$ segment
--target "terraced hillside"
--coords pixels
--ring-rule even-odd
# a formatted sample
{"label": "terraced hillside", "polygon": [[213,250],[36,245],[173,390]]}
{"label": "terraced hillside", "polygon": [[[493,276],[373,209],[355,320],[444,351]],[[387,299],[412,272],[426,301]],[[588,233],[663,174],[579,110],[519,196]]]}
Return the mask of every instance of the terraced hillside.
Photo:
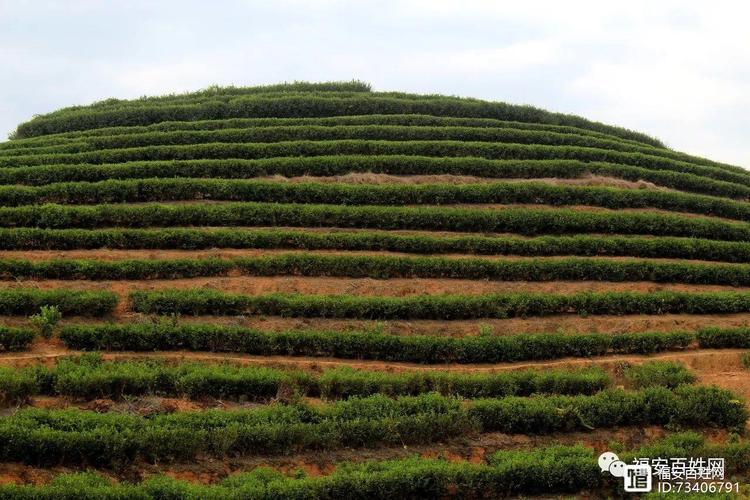
{"label": "terraced hillside", "polygon": [[621,494],[622,482],[599,470],[596,456],[613,449],[623,457],[725,456],[728,480],[745,483],[750,473],[750,444],[745,439],[750,391],[750,171],[667,149],[659,140],[628,130],[528,107],[449,97],[372,92],[367,85],[354,82],[211,89],[197,93],[126,101],[114,100],[59,110],[20,125],[11,140],[0,144],[0,402],[0,498],[429,498]]}

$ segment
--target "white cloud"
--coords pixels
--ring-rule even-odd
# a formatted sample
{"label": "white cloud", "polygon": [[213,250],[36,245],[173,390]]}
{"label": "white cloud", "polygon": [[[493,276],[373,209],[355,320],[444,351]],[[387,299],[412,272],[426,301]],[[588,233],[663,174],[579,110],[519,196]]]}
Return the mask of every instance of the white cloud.
{"label": "white cloud", "polygon": [[543,40],[533,40],[508,45],[503,47],[471,48],[460,50],[436,50],[421,52],[410,52],[403,55],[400,59],[402,67],[411,71],[427,71],[432,74],[458,72],[471,77],[489,73],[507,71],[521,71],[534,67],[556,62],[561,55],[560,47],[554,42]]}

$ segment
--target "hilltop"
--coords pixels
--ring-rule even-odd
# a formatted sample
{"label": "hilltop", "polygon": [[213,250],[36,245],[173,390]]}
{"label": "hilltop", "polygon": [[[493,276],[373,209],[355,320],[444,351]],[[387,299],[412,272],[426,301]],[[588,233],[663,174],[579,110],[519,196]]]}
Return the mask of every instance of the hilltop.
{"label": "hilltop", "polygon": [[750,448],[746,440],[750,327],[750,171],[674,150],[644,133],[538,108],[466,98],[373,91],[368,84],[354,81],[205,89],[197,92],[67,107],[23,122],[0,150],[0,399],[8,409],[0,419],[0,478],[0,497],[54,498],[60,495],[221,498],[485,497],[571,494],[620,495],[622,481],[600,471],[595,458],[614,444],[621,457],[706,456],[727,457],[727,482],[747,479]]}

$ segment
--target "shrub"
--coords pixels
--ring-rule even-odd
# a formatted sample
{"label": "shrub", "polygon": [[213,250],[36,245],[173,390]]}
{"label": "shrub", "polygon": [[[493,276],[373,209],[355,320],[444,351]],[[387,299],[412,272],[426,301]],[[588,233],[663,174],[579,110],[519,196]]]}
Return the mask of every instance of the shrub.
{"label": "shrub", "polygon": [[225,315],[256,314],[285,316],[378,319],[441,319],[446,320],[484,318],[503,318],[575,313],[582,314],[653,314],[682,313],[693,314],[750,312],[750,294],[743,292],[702,292],[690,293],[669,291],[648,293],[624,292],[583,293],[563,295],[539,293],[515,293],[472,295],[442,295],[397,297],[381,296],[275,294],[261,295],[244,295],[207,290],[132,291],[130,298],[133,311],[149,314],[175,313],[201,315]]}
{"label": "shrub", "polygon": [[356,94],[344,97],[309,94],[295,95],[289,93],[282,95],[238,98],[226,103],[210,99],[183,105],[165,105],[150,109],[120,105],[99,113],[93,108],[72,109],[37,118],[19,126],[15,134],[18,139],[54,133],[122,125],[147,125],[167,120],[189,121],[194,119],[260,117],[308,117],[350,115],[364,115],[382,113],[386,110],[390,113],[487,118],[571,126],[600,132],[657,146],[663,146],[659,141],[639,133],[586,120],[575,116],[552,113],[528,106],[517,106],[501,103],[444,97],[398,95]]}
{"label": "shrub", "polygon": [[624,372],[625,379],[630,386],[636,388],[641,388],[657,386],[663,386],[669,388],[675,388],[680,385],[693,383],[696,379],[695,375],[686,368],[684,364],[676,362],[660,361],[653,361],[640,364],[632,365],[626,368]]}
{"label": "shrub", "polygon": [[198,452],[220,456],[231,454],[287,453],[292,450],[341,448],[345,446],[364,447],[386,444],[408,444],[427,443],[475,432],[545,433],[622,425],[658,425],[713,426],[736,428],[746,425],[746,408],[728,392],[713,388],[681,386],[673,392],[661,387],[632,392],[609,390],[590,396],[539,396],[527,398],[478,399],[464,406],[459,400],[432,394],[392,399],[382,396],[355,398],[321,406],[281,405],[247,410],[190,412],[156,416],[149,418],[117,413],[100,414],[78,410],[22,410],[0,421],[0,459],[44,464],[69,463],[94,463],[100,466],[124,465],[140,458],[162,461],[181,461],[193,459]]}
{"label": "shrub", "polygon": [[12,352],[13,351],[19,351],[27,349],[35,337],[35,333],[31,330],[0,326],[0,351]]}
{"label": "shrub", "polygon": [[591,281],[644,281],[742,286],[750,285],[750,266],[737,264],[729,265],[583,258],[504,260],[471,258],[413,257],[304,254],[300,253],[223,259],[215,258],[181,259],[119,260],[112,261],[65,259],[57,259],[38,261],[0,259],[0,278],[75,279],[97,280],[142,279],[169,279],[227,275],[231,273],[255,276],[280,276],[284,275],[389,278],[435,278],[516,281],[586,280]]}
{"label": "shrub", "polygon": [[598,236],[544,236],[529,238],[516,237],[407,235],[395,233],[362,231],[352,232],[322,232],[275,229],[203,229],[181,228],[139,229],[100,229],[96,230],[72,229],[0,228],[0,249],[11,250],[102,248],[147,249],[264,248],[354,250],[377,250],[424,254],[459,253],[485,255],[505,255],[548,256],[565,255],[597,256],[601,255],[685,259],[746,263],[750,258],[750,244],[743,242],[726,242],[694,238]]}
{"label": "shrub", "polygon": [[[46,499],[91,497],[102,498],[234,498],[239,497],[255,499],[288,498],[353,498],[390,497],[428,498],[452,496],[457,491],[478,498],[497,496],[498,492],[516,496],[529,495],[572,494],[581,492],[614,495],[621,493],[621,483],[602,474],[597,466],[594,450],[581,445],[569,446],[558,445],[529,449],[503,450],[493,453],[485,463],[470,463],[461,461],[425,458],[416,456],[403,459],[339,464],[331,474],[317,477],[299,475],[292,477],[266,467],[259,467],[247,472],[231,475],[217,484],[207,485],[176,480],[165,476],[153,476],[140,484],[114,483],[108,478],[91,472],[59,475],[45,485],[0,485],[0,496],[12,499]],[[711,444],[694,431],[672,435],[643,447],[618,453],[626,463],[641,457],[659,458],[687,456],[702,457],[724,457],[727,473],[741,472],[750,459],[750,446],[746,443]]]}
{"label": "shrub", "polygon": [[635,182],[643,180],[662,186],[678,190],[746,200],[750,195],[750,187],[741,183],[718,180],[705,176],[713,172],[698,166],[691,166],[688,173],[666,169],[659,165],[651,165],[647,168],[604,162],[589,162],[567,159],[539,160],[494,160],[474,157],[462,158],[396,155],[322,155],[311,157],[293,157],[250,159],[218,159],[151,161],[89,165],[43,165],[0,168],[0,180],[5,184],[19,184],[42,185],[61,182],[83,181],[94,182],[112,179],[179,178],[217,178],[240,179],[278,175],[290,177],[303,175],[320,176],[342,175],[354,172],[370,172],[397,175],[431,175],[442,174],[465,175],[498,179],[503,178],[532,179],[548,177],[577,178],[592,175],[613,177]]}
{"label": "shrub", "polygon": [[285,118],[241,119],[185,123],[177,122],[155,124],[149,127],[118,127],[64,134],[64,136],[46,137],[0,145],[0,154],[9,156],[23,154],[72,153],[100,149],[127,148],[158,145],[196,144],[217,142],[232,143],[273,142],[296,140],[329,140],[352,139],[387,140],[450,140],[584,146],[618,151],[635,152],[682,161],[698,165],[711,166],[734,172],[742,172],[738,168],[666,149],[658,148],[579,128],[543,124],[500,121],[481,119],[451,118],[417,115],[367,115],[316,119],[291,119]]}
{"label": "shrub", "polygon": [[464,203],[469,204],[507,204],[540,203],[557,206],[576,205],[589,205],[615,209],[628,208],[655,208],[669,211],[686,212],[750,221],[750,203],[685,193],[600,187],[556,185],[542,182],[501,182],[474,184],[342,184],[309,182],[291,183],[264,180],[226,179],[155,178],[149,179],[108,180],[97,182],[71,182],[50,184],[34,187],[12,185],[0,187],[0,201],[5,207],[44,203],[78,204],[125,203],[203,199],[224,201],[359,205],[436,205]]}
{"label": "shrub", "polygon": [[[95,316],[102,316],[112,311],[117,303],[118,297],[114,293],[102,291],[84,291],[60,289],[46,290],[17,288],[0,290],[0,314],[7,315],[28,315],[40,310],[44,306],[52,306],[57,307],[57,312],[64,314]],[[48,320],[55,315],[54,310],[48,310]]]}
{"label": "shrub", "polygon": [[704,348],[745,348],[750,347],[750,328],[741,327],[739,328],[722,328],[712,327],[700,329],[697,333],[697,338],[700,346]]}
{"label": "shrub", "polygon": [[61,319],[62,317],[58,306],[41,306],[40,312],[30,317],[30,321],[38,330],[42,337],[47,339],[51,338],[55,328]]}
{"label": "shrub", "polygon": [[529,334],[458,338],[435,336],[402,336],[373,333],[334,331],[325,332],[319,331],[264,332],[258,330],[203,324],[172,325],[162,322],[151,324],[129,324],[71,325],[63,328],[59,336],[69,348],[87,350],[133,350],[138,351],[187,349],[220,352],[241,352],[250,354],[269,355],[317,356],[426,363],[493,363],[578,356],[585,357],[614,353],[637,353],[642,354],[686,348],[696,337],[691,332],[605,334]]}
{"label": "shrub", "polygon": [[0,399],[5,404],[22,402],[32,395],[66,396],[85,399],[118,398],[150,394],[198,399],[205,397],[266,402],[285,394],[293,394],[338,399],[379,394],[399,396],[438,392],[447,396],[477,397],[526,396],[533,394],[592,394],[607,387],[611,380],[601,369],[593,368],[577,370],[525,370],[509,372],[469,374],[428,370],[395,373],[355,370],[345,367],[326,370],[319,374],[254,366],[238,366],[229,364],[181,363],[175,365],[157,361],[103,361],[100,355],[92,353],[78,357],[61,359],[53,369],[38,365],[22,369],[0,370],[0,385],[5,392]]}

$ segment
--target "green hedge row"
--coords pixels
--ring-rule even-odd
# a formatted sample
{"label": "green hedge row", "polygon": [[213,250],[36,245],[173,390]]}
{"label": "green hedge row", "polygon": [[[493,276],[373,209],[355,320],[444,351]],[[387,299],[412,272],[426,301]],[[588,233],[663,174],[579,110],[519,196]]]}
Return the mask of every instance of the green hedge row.
{"label": "green hedge row", "polygon": [[588,175],[610,176],[635,182],[643,180],[662,186],[679,190],[740,199],[750,198],[750,186],[716,180],[700,175],[597,162],[588,163],[576,160],[490,160],[479,158],[442,158],[418,156],[357,156],[347,155],[256,159],[152,161],[102,165],[46,165],[16,168],[0,168],[0,184],[21,184],[42,185],[51,183],[87,181],[92,182],[115,179],[188,177],[193,178],[247,178],[277,175],[290,177],[306,175],[317,176],[345,175],[354,172],[370,172],[397,175],[438,175],[442,174],[465,175],[489,178],[521,178],[528,179],[549,177],[578,178]]}
{"label": "green hedge row", "polygon": [[627,366],[623,371],[623,375],[628,387],[635,388],[642,388],[656,386],[662,386],[670,388],[675,388],[683,384],[690,384],[696,381],[696,377],[684,364],[677,362],[664,361],[662,362],[649,362]]}
{"label": "green hedge row", "polygon": [[747,419],[747,408],[732,393],[715,387],[681,385],[673,391],[663,388],[651,388],[638,391],[606,390],[590,396],[553,396],[538,398],[523,398],[511,397],[496,399],[473,400],[468,412],[478,419],[482,430],[510,433],[539,434],[588,428],[637,425],[681,425],[706,427],[743,428]]}
{"label": "green hedge row", "polygon": [[345,447],[370,447],[382,445],[429,443],[473,432],[478,427],[458,399],[429,394],[420,396],[394,399],[383,396],[360,398],[313,406],[304,404],[288,405],[279,404],[247,410],[189,412],[147,417],[121,413],[100,413],[70,409],[66,410],[22,410],[0,420],[0,460],[37,464],[88,464],[96,467],[121,466],[140,460],[163,462],[193,460],[197,453],[219,456],[294,452],[315,449],[321,450]]}
{"label": "green hedge row", "polygon": [[18,207],[0,207],[0,227],[76,228],[174,226],[267,226],[322,227],[428,230],[438,231],[519,233],[525,235],[587,233],[641,234],[694,237],[730,241],[750,241],[750,224],[709,218],[641,211],[583,211],[561,208],[506,208],[502,210],[441,207],[400,207],[259,203],[242,203],[190,204],[94,205],[89,206],[41,205],[29,205]]}
{"label": "green hedge row", "polygon": [[750,244],[742,242],[725,242],[697,238],[592,236],[546,236],[530,238],[513,237],[408,235],[395,233],[362,231],[352,232],[337,231],[325,232],[279,229],[203,229],[181,228],[145,229],[100,229],[96,230],[70,229],[0,228],[0,250],[60,250],[110,248],[119,249],[178,249],[241,248],[315,250],[389,251],[420,254],[435,254],[456,253],[482,255],[563,256],[623,256],[647,258],[668,258],[745,263],[750,261]]}
{"label": "green hedge row", "polygon": [[644,180],[669,188],[717,196],[746,199],[750,196],[750,187],[739,184],[715,180],[699,175],[596,162],[588,163],[574,160],[489,160],[478,158],[436,158],[413,156],[349,156],[336,157],[326,156],[260,159],[256,160],[187,160],[132,162],[104,165],[74,165],[36,166],[17,168],[0,168],[0,183],[40,185],[68,181],[96,181],[115,179],[186,177],[201,178],[247,178],[274,175],[295,176],[306,175],[321,176],[340,175],[356,172],[370,172],[397,175],[470,175],[489,178],[535,178],[546,177],[577,178],[587,175],[611,176],[634,182]]}
{"label": "green hedge row", "polygon": [[99,111],[85,108],[63,112],[50,116],[40,116],[18,126],[13,137],[22,138],[62,132],[126,125],[144,125],[171,120],[182,121],[252,117],[320,117],[346,115],[396,114],[415,114],[462,117],[490,118],[515,121],[563,125],[592,130],[661,147],[661,142],[644,134],[587,120],[580,117],[549,112],[528,106],[519,106],[502,103],[444,97],[380,95],[370,93],[346,98],[330,97],[312,94],[304,96],[247,97],[234,99],[229,102],[206,101],[195,104],[149,107],[129,107],[125,104],[114,109]]}
{"label": "green hedge row", "polygon": [[[58,109],[37,118],[59,118],[89,113],[101,113],[126,108],[131,111],[145,110],[151,112],[162,110],[177,106],[179,107],[192,104],[217,105],[226,105],[242,97],[254,99],[314,97],[350,98],[363,95],[361,90],[357,89],[352,90],[342,89],[338,90],[328,89],[317,91],[313,89],[301,90],[258,90],[244,96],[235,92],[224,92],[218,88],[214,91],[191,94],[176,94],[164,97],[146,96],[132,100],[125,100],[113,98],[98,101],[88,105],[75,105]],[[20,137],[15,133],[10,136],[10,140],[16,140]]]}
{"label": "green hedge row", "polygon": [[85,105],[74,105],[58,109],[44,115],[46,117],[64,115],[72,111],[85,110],[99,110],[117,108],[124,106],[132,107],[139,106],[158,106],[166,104],[198,102],[209,99],[219,99],[226,102],[242,96],[252,96],[261,94],[270,95],[298,95],[302,93],[313,93],[313,95],[354,95],[358,92],[371,92],[371,87],[369,83],[356,80],[348,81],[313,82],[296,82],[243,87],[229,86],[225,87],[211,86],[198,91],[182,93],[175,93],[157,96],[143,96],[133,99],[126,99],[110,98]]}
{"label": "green hedge row", "polygon": [[605,334],[528,334],[492,336],[450,337],[414,335],[391,335],[375,332],[313,331],[266,332],[253,329],[202,324],[176,325],[160,322],[152,324],[127,324],[69,325],[62,328],[58,337],[71,349],[127,351],[182,350],[243,353],[261,355],[313,356],[425,363],[493,363],[551,359],[566,357],[590,357],[609,353],[630,354],[642,354],[686,349],[695,339],[695,334],[689,332]]}
{"label": "green hedge row", "polygon": [[[0,315],[29,315],[39,312],[40,307],[46,305],[57,306],[62,314],[93,316],[102,316],[112,312],[118,301],[118,296],[112,292],[102,291],[83,291],[64,289],[47,290],[15,288],[16,289],[0,289]],[[26,334],[17,334],[23,339]]]}
{"label": "green hedge row", "polygon": [[257,180],[194,179],[190,178],[152,178],[146,179],[110,180],[92,183],[84,182],[58,183],[35,187],[19,186],[0,186],[0,204],[7,206],[47,203],[79,204],[122,203],[211,199],[212,200],[287,203],[361,205],[398,205],[504,204],[589,205],[613,209],[632,208],[654,208],[671,211],[686,212],[750,221],[750,203],[685,193],[600,187],[556,185],[542,182],[526,182],[467,184],[347,184],[306,182],[302,184]]}
{"label": "green hedge row", "polygon": [[[503,451],[494,454],[489,464],[473,464],[416,457],[405,459],[341,465],[330,475],[320,477],[288,476],[270,468],[260,467],[246,473],[236,474],[214,485],[204,485],[178,480],[165,476],[154,476],[139,484],[120,483],[114,485],[109,478],[93,473],[64,474],[56,477],[50,485],[34,486],[7,485],[1,488],[3,498],[15,499],[60,498],[126,498],[254,499],[422,498],[440,498],[454,496],[457,491],[473,498],[488,498],[534,494],[575,493],[582,491],[613,495],[621,493],[621,484],[601,473],[596,464],[594,451],[578,445],[545,447],[540,449]],[[749,454],[746,443],[706,446],[694,433],[682,433],[669,438],[669,444],[659,447],[672,454],[660,454],[648,447],[628,453],[626,457],[703,456],[737,458],[746,463]],[[729,471],[743,470],[727,461]]]}
{"label": "green hedge row", "polygon": [[21,154],[42,154],[77,153],[109,149],[119,149],[150,146],[204,144],[209,143],[270,143],[286,141],[315,140],[378,140],[401,141],[459,141],[576,146],[640,153],[692,163],[683,155],[664,149],[658,149],[651,146],[623,142],[617,139],[596,137],[590,135],[548,130],[530,130],[507,126],[502,128],[456,126],[342,125],[307,125],[271,126],[233,129],[225,128],[217,130],[132,133],[117,135],[80,137],[63,144],[41,144],[35,147],[14,150],[0,149],[0,157],[5,158]]}
{"label": "green hedge row", "polygon": [[26,350],[35,337],[35,333],[31,330],[22,328],[15,328],[3,326],[0,326],[0,352],[4,351],[7,352]]}
{"label": "green hedge row", "polygon": [[278,275],[285,274],[319,276],[337,276],[383,278],[445,278],[514,281],[584,280],[596,281],[645,281],[750,286],[750,265],[734,264],[707,264],[629,260],[610,260],[586,258],[507,260],[467,258],[415,257],[336,255],[317,255],[308,253],[279,255],[254,258],[237,258],[232,261],[242,273],[253,275]]}
{"label": "green hedge row", "polygon": [[472,498],[491,498],[536,493],[571,493],[598,487],[603,481],[592,452],[584,448],[556,447],[517,453],[512,457],[504,457],[492,466],[417,457],[395,461],[384,461],[342,465],[329,475],[319,477],[287,476],[273,469],[260,467],[250,472],[231,476],[219,484],[205,485],[164,476],[153,476],[138,484],[123,483],[113,484],[110,479],[91,472],[59,475],[49,485],[0,485],[0,497],[9,500],[38,500],[42,499],[73,500],[84,498],[144,500],[152,499],[231,500],[259,500],[298,499],[302,500],[377,499],[449,498],[459,492]]}
{"label": "green hedge row", "polygon": [[148,418],[118,413],[99,413],[77,410],[22,410],[0,420],[0,460],[38,464],[89,464],[97,466],[124,465],[139,459],[162,462],[192,460],[198,452],[217,456],[291,452],[304,450],[428,443],[477,432],[533,433],[538,434],[627,425],[712,426],[731,429],[743,428],[748,417],[744,404],[729,392],[721,389],[683,385],[673,391],[659,387],[635,391],[607,390],[588,396],[545,396],[471,400],[468,405],[457,399],[431,394],[393,399],[383,396],[357,398],[321,405],[276,405],[250,410],[190,412],[155,416]]}
{"label": "green hedge row", "polygon": [[215,143],[188,145],[147,146],[135,148],[102,150],[78,153],[23,155],[0,158],[0,167],[10,167],[39,165],[94,164],[120,163],[129,161],[211,159],[254,159],[295,156],[347,155],[409,155],[443,157],[476,157],[499,160],[556,160],[573,159],[590,162],[608,162],[660,170],[667,170],[705,176],[713,179],[750,186],[750,174],[726,170],[718,167],[704,166],[657,156],[634,152],[624,152],[578,146],[562,146],[450,141],[385,141],[339,140],[335,141],[293,141],[277,143]]}
{"label": "green hedge row", "polygon": [[[475,464],[466,462],[424,458],[416,456],[406,459],[339,464],[331,474],[323,476],[287,475],[270,468],[259,467],[247,472],[231,475],[217,484],[203,485],[162,476],[153,476],[138,484],[114,483],[107,477],[93,473],[64,474],[56,477],[48,485],[0,485],[0,497],[15,500],[100,498],[155,499],[169,498],[227,500],[275,500],[279,499],[332,500],[344,498],[448,498],[459,494],[471,498],[489,498],[534,495],[571,494],[582,492],[607,496],[621,495],[622,482],[601,472],[597,465],[595,451],[582,445],[568,446],[557,445],[531,449],[505,450],[494,453],[486,463]],[[728,474],[743,471],[750,461],[750,446],[744,442],[709,445],[698,433],[686,432],[672,435],[649,446],[619,454],[627,463],[638,457],[724,457]]]}
{"label": "green hedge row", "polygon": [[[160,132],[165,133],[184,131],[211,131],[231,129],[302,126],[362,126],[371,125],[394,126],[444,127],[505,128],[511,128],[519,130],[544,131],[582,135],[603,139],[616,140],[628,145],[644,147],[642,143],[590,130],[567,126],[478,118],[466,118],[395,114],[389,115],[376,114],[370,115],[339,116],[318,118],[240,118],[219,120],[177,121],[161,122],[146,126],[121,126],[69,132],[58,134],[15,140],[0,144],[0,150],[19,150],[41,146],[54,145],[75,141],[83,141],[93,138]],[[668,152],[679,159],[691,160],[706,164],[727,165],[673,151],[646,145],[657,155]]]}
{"label": "green hedge row", "polygon": [[743,327],[737,328],[721,328],[714,327],[701,329],[697,333],[697,339],[701,347],[706,348],[750,348],[750,328]]}
{"label": "green hedge row", "polygon": [[422,115],[380,115],[341,116],[322,118],[242,118],[218,120],[184,121],[159,122],[148,126],[135,126],[103,128],[16,140],[0,144],[0,151],[11,151],[20,152],[25,149],[77,143],[116,136],[143,135],[159,133],[220,131],[230,129],[253,129],[273,127],[294,127],[309,126],[313,127],[374,126],[405,127],[445,127],[491,129],[508,129],[537,132],[550,132],[558,134],[569,134],[616,142],[620,148],[629,148],[658,156],[663,156],[700,165],[714,166],[736,172],[744,171],[739,167],[667,149],[647,145],[641,142],[626,139],[591,130],[567,126],[478,118],[463,118]]}
{"label": "green hedge row", "polygon": [[212,258],[205,259],[143,260],[125,260],[121,261],[64,259],[40,260],[41,261],[0,259],[0,280],[29,279],[90,280],[116,280],[173,279],[206,276],[217,276],[226,275],[233,269],[242,269],[231,260]]}
{"label": "green hedge row", "polygon": [[[525,370],[490,373],[467,373],[430,370],[390,372],[355,370],[347,366],[325,370],[319,373],[251,366],[186,362],[177,364],[168,364],[159,360],[105,362],[96,354],[60,360],[52,369],[42,365],[23,368],[0,368],[0,400],[7,404],[23,402],[33,395],[57,395],[89,399],[145,395],[185,396],[194,399],[207,397],[245,401],[268,401],[285,394],[337,399],[382,394],[391,396],[416,395],[430,392],[472,398],[484,397],[523,396],[534,394],[592,394],[611,385],[610,377],[601,369],[592,367],[576,370]],[[657,377],[641,386],[677,386],[663,377]],[[641,368],[631,367],[627,373],[640,373]],[[658,365],[649,369],[654,372],[661,370]]]}
{"label": "green hedge row", "polygon": [[346,140],[439,141],[444,140],[528,144],[571,145],[649,154],[670,158],[670,150],[663,150],[649,146],[623,142],[610,138],[603,138],[582,134],[520,129],[514,127],[492,128],[487,127],[443,126],[360,125],[332,126],[309,125],[271,126],[233,129],[225,128],[214,130],[133,133],[101,136],[86,136],[73,139],[66,143],[40,143],[36,146],[12,150],[0,148],[0,158],[26,154],[78,153],[106,149],[120,149],[149,146],[202,144],[209,143],[268,143],[303,140]]}
{"label": "green hedge row", "polygon": [[224,259],[218,258],[130,260],[95,260],[57,259],[36,261],[15,259],[0,259],[0,279],[122,280],[171,279],[205,276],[224,276],[234,273],[252,276],[325,276],[384,279],[395,278],[421,278],[511,281],[606,281],[610,282],[643,281],[674,283],[750,286],[750,264],[712,264],[584,258],[503,260],[470,258],[415,257],[360,255],[321,255],[301,253]]}
{"label": "green hedge row", "polygon": [[275,315],[287,317],[318,317],[374,319],[437,319],[444,320],[521,317],[560,314],[600,315],[647,314],[724,314],[750,312],[750,292],[683,292],[661,291],[648,293],[628,292],[591,292],[568,294],[526,293],[506,293],[475,295],[432,295],[397,297],[383,296],[315,295],[275,293],[260,295],[243,295],[207,289],[135,291],[130,294],[131,307],[136,312],[151,314],[235,315]]}

